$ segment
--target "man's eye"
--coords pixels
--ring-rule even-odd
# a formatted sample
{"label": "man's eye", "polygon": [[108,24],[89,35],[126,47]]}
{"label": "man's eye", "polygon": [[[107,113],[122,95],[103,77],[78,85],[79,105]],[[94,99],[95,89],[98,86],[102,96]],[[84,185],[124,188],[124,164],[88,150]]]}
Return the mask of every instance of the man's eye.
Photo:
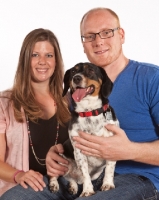
{"label": "man's eye", "polygon": [[85,37],[88,39],[90,39],[94,38],[94,36],[93,34]]}
{"label": "man's eye", "polygon": [[104,31],[103,34],[107,35],[111,33],[113,31],[109,30],[106,30],[108,31]]}
{"label": "man's eye", "polygon": [[94,35],[92,34],[88,35],[86,35],[85,38],[87,40],[94,39]]}

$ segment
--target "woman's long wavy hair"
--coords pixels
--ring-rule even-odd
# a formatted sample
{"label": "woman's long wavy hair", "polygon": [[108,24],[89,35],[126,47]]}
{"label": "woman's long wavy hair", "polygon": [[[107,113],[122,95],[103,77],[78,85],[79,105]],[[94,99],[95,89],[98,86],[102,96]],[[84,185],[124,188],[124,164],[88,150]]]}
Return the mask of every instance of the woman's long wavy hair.
{"label": "woman's long wavy hair", "polygon": [[11,91],[11,99],[13,103],[13,107],[16,120],[19,122],[23,122],[21,110],[22,107],[31,121],[36,122],[41,115],[41,110],[40,106],[36,101],[33,89],[31,85],[31,62],[32,52],[36,42],[43,41],[48,41],[54,47],[56,63],[55,70],[51,78],[50,77],[50,82],[49,86],[50,88],[50,92],[54,98],[57,105],[57,110],[56,115],[58,120],[61,125],[68,121],[70,118],[70,114],[68,108],[68,97],[62,97],[63,87],[63,82],[64,68],[62,56],[59,45],[59,43],[55,35],[49,30],[40,28],[32,31],[26,36],[24,40],[21,48],[17,70],[15,76],[13,87]]}

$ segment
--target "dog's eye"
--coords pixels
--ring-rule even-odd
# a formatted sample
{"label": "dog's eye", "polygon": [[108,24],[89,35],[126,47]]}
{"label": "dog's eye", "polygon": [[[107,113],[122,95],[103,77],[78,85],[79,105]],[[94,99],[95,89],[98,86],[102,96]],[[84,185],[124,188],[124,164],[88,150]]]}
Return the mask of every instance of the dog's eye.
{"label": "dog's eye", "polygon": [[91,69],[88,69],[87,74],[90,76],[94,74],[95,73],[93,69],[89,68]]}
{"label": "dog's eye", "polygon": [[94,70],[93,69],[89,69],[90,74],[91,73],[94,73]]}
{"label": "dog's eye", "polygon": [[73,75],[77,72],[74,70],[72,70],[71,73]]}

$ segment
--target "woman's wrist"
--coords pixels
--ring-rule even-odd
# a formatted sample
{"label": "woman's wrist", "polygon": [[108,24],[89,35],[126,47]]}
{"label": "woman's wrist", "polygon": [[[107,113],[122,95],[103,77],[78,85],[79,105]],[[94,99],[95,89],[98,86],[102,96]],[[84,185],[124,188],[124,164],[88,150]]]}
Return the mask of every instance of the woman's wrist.
{"label": "woman's wrist", "polygon": [[16,176],[20,173],[25,171],[22,170],[18,170],[14,173],[13,178],[14,182],[17,183],[16,178]]}

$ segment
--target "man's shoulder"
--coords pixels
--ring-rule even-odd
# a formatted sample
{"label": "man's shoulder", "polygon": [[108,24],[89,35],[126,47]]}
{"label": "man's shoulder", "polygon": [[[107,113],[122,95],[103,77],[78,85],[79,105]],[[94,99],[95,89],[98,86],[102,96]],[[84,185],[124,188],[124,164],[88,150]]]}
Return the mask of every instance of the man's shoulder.
{"label": "man's shoulder", "polygon": [[136,69],[135,71],[139,73],[146,74],[144,75],[149,74],[150,76],[153,75],[159,75],[159,66],[151,63],[141,62],[133,60],[130,60],[129,65],[133,68],[131,69]]}
{"label": "man's shoulder", "polygon": [[133,60],[130,60],[130,64],[133,65],[135,65],[139,67],[143,67],[148,68],[146,67],[151,68],[153,69],[153,68],[157,70],[159,70],[159,66],[155,64],[146,62],[141,62]]}

